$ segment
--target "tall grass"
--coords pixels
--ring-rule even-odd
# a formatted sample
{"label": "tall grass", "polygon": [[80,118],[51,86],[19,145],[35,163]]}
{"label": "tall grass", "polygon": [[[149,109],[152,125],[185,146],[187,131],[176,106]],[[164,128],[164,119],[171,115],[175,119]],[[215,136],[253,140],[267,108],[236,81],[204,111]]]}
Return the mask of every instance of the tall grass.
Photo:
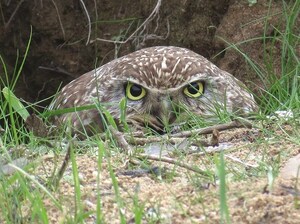
{"label": "tall grass", "polygon": [[[256,98],[263,116],[271,114],[279,110],[293,111],[295,116],[299,117],[300,99],[300,35],[299,30],[300,22],[299,18],[300,8],[300,0],[294,1],[282,1],[282,12],[276,14],[281,20],[277,27],[273,27],[274,31],[272,35],[268,34],[268,29],[270,28],[269,19],[271,15],[271,7],[272,1],[269,2],[269,15],[265,17],[265,27],[263,37],[258,37],[233,44],[227,42],[229,48],[233,48],[243,56],[250,67],[257,75],[260,79],[263,86]],[[221,155],[218,168],[220,181],[220,218],[223,223],[230,223],[229,211],[228,207],[226,191],[226,175],[223,156]],[[256,62],[241,50],[243,45],[252,41],[258,41],[263,43],[264,58],[262,62]],[[274,176],[270,170],[267,174],[271,188]],[[280,49],[280,62],[277,61],[278,55],[272,49]],[[279,166],[279,162],[273,160],[274,166]],[[278,70],[278,63],[280,63],[280,69]]]}
{"label": "tall grass", "polygon": [[[285,25],[283,29],[279,27],[274,27],[274,35],[270,37],[265,36],[263,39],[265,53],[264,56],[264,60],[266,69],[266,77],[260,77],[266,82],[268,89],[262,95],[261,101],[261,106],[265,111],[267,113],[277,110],[286,110],[298,108],[300,107],[300,71],[299,48],[300,42],[299,25],[300,0],[288,2],[282,1],[283,10],[282,11],[282,18]],[[276,48],[276,45],[280,44],[281,56],[280,66],[281,64],[280,74],[276,73],[275,67],[277,62],[275,62],[275,55],[271,53],[267,53],[268,46],[266,45],[271,42],[271,48]],[[266,35],[268,23],[266,19],[265,33]]]}
{"label": "tall grass", "polygon": [[[300,107],[300,80],[299,76],[300,72],[300,49],[299,19],[300,7],[300,0],[287,2],[282,0],[282,11],[275,14],[280,22],[277,27],[275,27],[269,23],[269,18],[275,15],[270,10],[267,16],[264,17],[265,23],[263,36],[250,39],[235,43],[231,43],[220,37],[228,46],[224,51],[231,48],[235,50],[241,54],[250,67],[257,75],[260,79],[263,86],[256,97],[263,114],[270,114],[278,110],[292,110]],[[245,45],[252,41],[261,42],[263,43],[263,49],[264,53],[262,62],[256,62],[245,53],[240,46]],[[276,70],[278,66],[277,56],[277,52],[273,53],[273,49],[277,49],[280,48],[280,71]],[[267,33],[270,26],[274,31],[271,35]],[[271,9],[272,0],[268,3]]]}
{"label": "tall grass", "polygon": [[[19,51],[17,51],[17,58],[15,64],[14,70],[12,74],[9,74],[8,70],[7,70],[5,62],[2,56],[0,54],[0,59],[3,69],[1,72],[0,81],[0,88],[2,93],[0,95],[0,120],[4,125],[4,129],[6,134],[4,136],[4,142],[12,142],[17,145],[24,141],[24,131],[23,126],[20,120],[19,114],[13,109],[14,96],[12,93],[14,90],[21,73],[27,57],[30,46],[32,34],[32,28],[29,38],[24,55],[22,60],[19,65]],[[3,90],[7,90],[4,93]]]}
{"label": "tall grass", "polygon": [[[27,108],[30,105],[23,105],[17,97],[13,93],[25,63],[30,48],[32,33],[32,29],[31,31],[25,51],[21,61],[19,61],[19,51],[17,51],[17,57],[12,75],[8,70],[5,63],[4,59],[0,54],[0,60],[2,69],[0,79],[0,119],[2,127],[4,131],[0,134],[0,223],[24,223],[32,221],[35,221],[39,223],[48,223],[48,216],[43,201],[44,196],[48,195],[57,207],[60,208],[59,204],[49,191],[31,175],[25,171],[26,167],[22,169],[18,167],[18,163],[12,163],[12,160],[16,159],[15,156],[23,158],[22,148],[20,151],[19,146],[22,144],[26,151],[26,142],[30,141],[28,133],[24,126],[24,121],[29,115]],[[14,168],[17,171],[8,176],[2,173],[5,163],[7,163],[6,167]]]}

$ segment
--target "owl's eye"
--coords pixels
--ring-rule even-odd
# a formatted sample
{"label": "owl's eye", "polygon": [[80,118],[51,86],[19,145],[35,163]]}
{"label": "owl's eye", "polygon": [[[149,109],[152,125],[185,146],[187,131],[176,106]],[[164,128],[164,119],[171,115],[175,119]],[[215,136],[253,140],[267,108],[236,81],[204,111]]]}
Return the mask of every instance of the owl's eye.
{"label": "owl's eye", "polygon": [[126,96],[131,100],[136,101],[142,99],[146,94],[146,90],[141,86],[137,84],[132,83],[128,83],[126,87]]}
{"label": "owl's eye", "polygon": [[200,97],[204,92],[204,83],[200,81],[195,81],[197,82],[192,82],[187,85],[184,89],[183,93],[189,97],[194,98]]}

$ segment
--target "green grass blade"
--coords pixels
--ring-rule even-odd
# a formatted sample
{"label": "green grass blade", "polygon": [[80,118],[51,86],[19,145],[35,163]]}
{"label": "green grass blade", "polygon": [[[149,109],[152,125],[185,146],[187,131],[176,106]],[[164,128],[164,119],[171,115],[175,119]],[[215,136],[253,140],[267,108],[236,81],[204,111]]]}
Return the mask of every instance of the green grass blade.
{"label": "green grass blade", "polygon": [[4,87],[2,91],[3,95],[6,100],[11,106],[15,111],[16,112],[21,116],[24,121],[29,117],[29,113],[22,103],[20,101],[9,88],[5,87]]}
{"label": "green grass blade", "polygon": [[224,155],[221,151],[220,155],[220,159],[217,165],[218,165],[218,172],[220,183],[219,189],[220,191],[220,210],[222,223],[231,223],[230,220],[229,211],[227,203],[227,198],[226,191],[227,193],[226,178],[226,173],[225,166]]}
{"label": "green grass blade", "polygon": [[15,165],[10,163],[9,165],[18,171],[26,177],[30,179],[35,185],[37,187],[41,189],[52,201],[55,205],[55,206],[61,210],[62,210],[62,206],[60,204],[49,191],[48,189],[43,186],[43,185],[38,182],[38,180],[31,175],[26,172],[22,169]]}
{"label": "green grass blade", "polygon": [[97,183],[97,189],[99,189],[97,192],[97,206],[96,211],[97,223],[104,223],[104,215],[102,211],[101,200],[101,193],[100,180],[102,168],[103,157],[105,152],[105,147],[103,141],[100,139],[98,142],[98,166]]}

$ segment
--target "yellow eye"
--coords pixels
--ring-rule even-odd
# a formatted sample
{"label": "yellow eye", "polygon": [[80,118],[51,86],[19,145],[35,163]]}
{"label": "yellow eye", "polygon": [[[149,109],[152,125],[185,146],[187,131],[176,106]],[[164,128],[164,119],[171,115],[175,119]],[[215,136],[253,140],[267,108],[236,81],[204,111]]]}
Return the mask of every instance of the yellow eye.
{"label": "yellow eye", "polygon": [[194,98],[200,97],[203,94],[204,90],[204,83],[200,81],[195,81],[197,82],[192,82],[187,85],[184,89],[183,93],[189,97]]}
{"label": "yellow eye", "polygon": [[146,94],[146,90],[141,86],[137,84],[132,83],[128,83],[126,87],[126,96],[131,100],[136,101],[142,99]]}

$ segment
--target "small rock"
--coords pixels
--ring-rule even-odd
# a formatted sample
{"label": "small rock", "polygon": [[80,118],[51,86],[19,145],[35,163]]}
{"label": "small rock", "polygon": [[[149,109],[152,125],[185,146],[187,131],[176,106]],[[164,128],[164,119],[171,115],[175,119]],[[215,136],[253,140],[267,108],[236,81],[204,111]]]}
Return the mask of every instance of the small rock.
{"label": "small rock", "polygon": [[300,154],[297,155],[289,159],[283,168],[281,168],[280,173],[280,177],[282,177],[284,179],[290,179],[300,177]]}

